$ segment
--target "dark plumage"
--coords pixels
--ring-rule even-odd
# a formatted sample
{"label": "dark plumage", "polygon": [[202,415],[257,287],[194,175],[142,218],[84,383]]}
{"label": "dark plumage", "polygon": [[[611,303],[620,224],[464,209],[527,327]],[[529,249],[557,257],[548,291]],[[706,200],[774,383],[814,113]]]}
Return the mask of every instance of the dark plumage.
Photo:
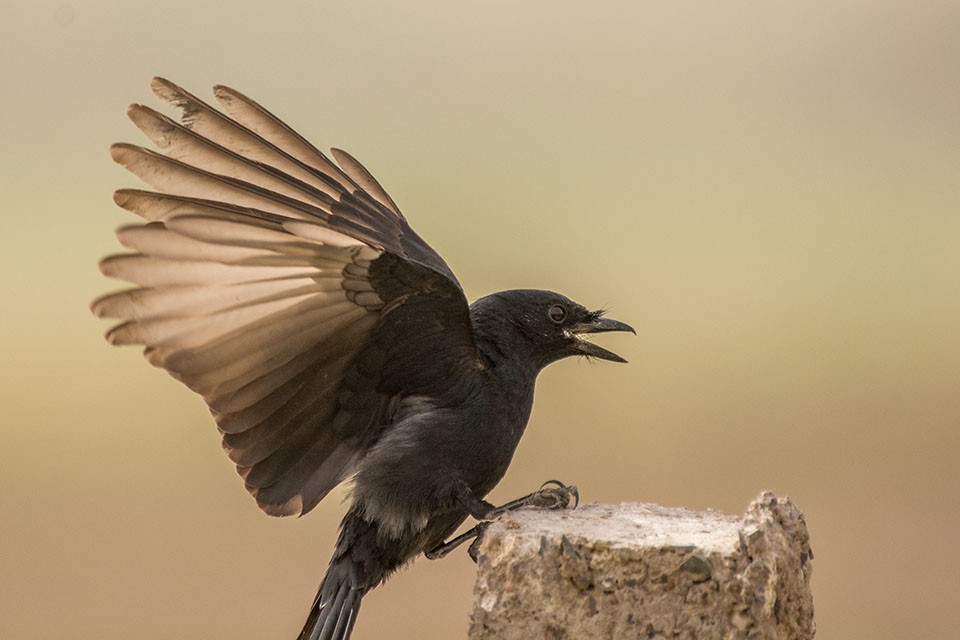
{"label": "dark plumage", "polygon": [[633,329],[549,291],[517,290],[493,294],[468,305],[460,285],[441,257],[412,230],[389,196],[358,162],[340,150],[332,150],[336,164],[263,108],[236,91],[218,85],[213,92],[227,113],[217,111],[166,79],[153,80],[154,93],[183,110],[183,125],[141,105],[130,106],[129,117],[166,155],[123,143],[111,147],[113,158],[158,191],[119,190],[115,202],[147,220],[147,224],[121,228],[117,237],[134,252],[103,259],[101,271],[137,286],[96,300],[94,313],[122,321],[107,334],[113,344],[144,344],[146,357],[205,398],[223,436],[223,446],[260,507],[270,515],[301,515],[311,510],[337,483],[353,478],[352,504],[342,523],[339,540],[301,638],[332,640],[349,638],[363,595],[420,552],[438,558],[456,545],[443,543],[469,515],[482,521],[521,505],[566,506],[575,489],[548,487],[498,510],[482,499],[505,474],[531,411],[536,376],[544,366],[574,354],[622,362],[620,357],[583,339],[583,334]]}

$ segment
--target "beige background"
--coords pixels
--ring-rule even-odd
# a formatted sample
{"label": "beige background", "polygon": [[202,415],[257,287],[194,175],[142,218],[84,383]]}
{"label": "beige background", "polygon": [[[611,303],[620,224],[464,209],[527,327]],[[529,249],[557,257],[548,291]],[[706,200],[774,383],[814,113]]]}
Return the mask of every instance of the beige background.
{"label": "beige background", "polygon": [[[203,403],[131,350],[110,349],[100,337],[107,327],[86,311],[91,298],[117,287],[97,274],[96,260],[117,248],[111,230],[134,219],[112,205],[110,192],[137,182],[111,163],[105,149],[114,140],[141,140],[123,113],[129,101],[150,101],[148,78],[162,73],[205,97],[214,82],[230,84],[263,102],[320,145],[342,145],[363,160],[459,275],[471,298],[508,287],[551,287],[635,325],[640,337],[610,336],[602,342],[632,360],[629,366],[566,361],[544,372],[529,432],[494,500],[506,500],[555,477],[579,484],[587,501],[648,501],[740,512],[761,488],[788,494],[806,511],[816,553],[814,583],[820,639],[955,638],[960,624],[960,434],[960,4],[953,2],[418,2],[5,2],[0,9],[0,242],[3,279],[0,387],[0,638],[289,639],[296,635],[330,552],[343,506],[336,495],[301,520],[275,520],[260,514],[223,454]],[[473,566],[459,554],[440,563],[418,562],[366,599],[355,638],[464,638]]]}

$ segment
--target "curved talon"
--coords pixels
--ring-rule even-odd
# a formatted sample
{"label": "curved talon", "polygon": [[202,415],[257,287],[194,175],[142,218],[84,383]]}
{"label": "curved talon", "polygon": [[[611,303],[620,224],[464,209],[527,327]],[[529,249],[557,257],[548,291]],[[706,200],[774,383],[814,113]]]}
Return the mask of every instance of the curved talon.
{"label": "curved talon", "polygon": [[[573,496],[574,503],[571,509],[576,509],[579,505],[580,497],[578,488],[573,485],[567,485],[558,480],[548,480],[542,484],[539,490],[541,492],[547,490],[550,485],[554,486],[560,491],[565,493],[569,496]],[[561,505],[565,507],[567,505]]]}
{"label": "curved talon", "polygon": [[482,540],[484,532],[491,523],[489,522],[484,522],[477,525],[477,534],[472,543],[469,545],[467,553],[476,565],[478,562],[478,558],[479,546]]}

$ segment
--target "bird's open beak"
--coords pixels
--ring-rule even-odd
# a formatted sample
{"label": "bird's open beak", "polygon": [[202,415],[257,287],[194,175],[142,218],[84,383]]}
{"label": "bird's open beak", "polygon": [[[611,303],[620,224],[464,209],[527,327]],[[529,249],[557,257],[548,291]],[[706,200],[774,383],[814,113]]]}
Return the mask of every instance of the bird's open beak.
{"label": "bird's open beak", "polygon": [[630,332],[636,335],[636,331],[630,326],[625,323],[609,318],[599,316],[589,321],[574,326],[572,332],[576,340],[575,348],[580,354],[610,361],[624,363],[628,362],[624,358],[581,337],[584,334],[589,334],[620,331],[625,332]]}

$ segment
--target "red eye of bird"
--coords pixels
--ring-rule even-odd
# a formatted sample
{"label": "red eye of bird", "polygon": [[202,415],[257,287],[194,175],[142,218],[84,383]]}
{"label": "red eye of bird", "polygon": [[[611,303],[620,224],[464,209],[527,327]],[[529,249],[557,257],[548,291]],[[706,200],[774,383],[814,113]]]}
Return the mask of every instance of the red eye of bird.
{"label": "red eye of bird", "polygon": [[548,310],[548,316],[554,323],[558,324],[562,322],[565,318],[567,313],[566,309],[562,305],[556,304],[551,306]]}

